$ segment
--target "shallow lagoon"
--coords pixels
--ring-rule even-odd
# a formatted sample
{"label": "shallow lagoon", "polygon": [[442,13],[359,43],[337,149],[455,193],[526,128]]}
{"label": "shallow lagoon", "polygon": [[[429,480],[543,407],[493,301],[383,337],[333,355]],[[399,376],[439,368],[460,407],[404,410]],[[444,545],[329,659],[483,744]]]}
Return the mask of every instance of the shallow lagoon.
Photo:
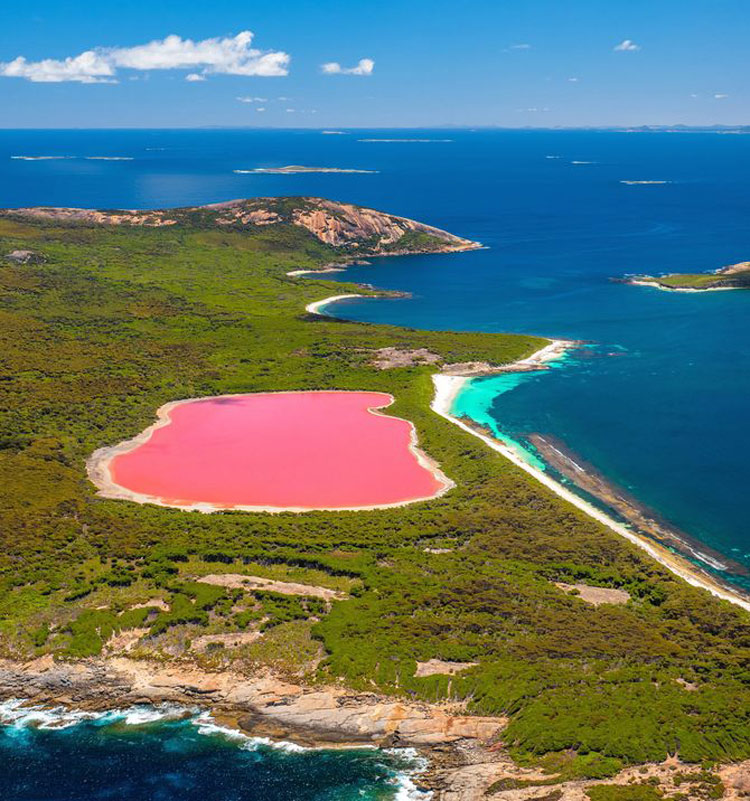
{"label": "shallow lagoon", "polygon": [[158,422],[136,439],[101,454],[116,492],[125,491],[122,497],[184,508],[266,510],[344,509],[394,505],[433,497],[451,486],[438,471],[428,466],[416,445],[416,434],[410,422],[382,412],[393,400],[391,395],[375,392],[313,391],[232,395],[178,402],[161,408]]}

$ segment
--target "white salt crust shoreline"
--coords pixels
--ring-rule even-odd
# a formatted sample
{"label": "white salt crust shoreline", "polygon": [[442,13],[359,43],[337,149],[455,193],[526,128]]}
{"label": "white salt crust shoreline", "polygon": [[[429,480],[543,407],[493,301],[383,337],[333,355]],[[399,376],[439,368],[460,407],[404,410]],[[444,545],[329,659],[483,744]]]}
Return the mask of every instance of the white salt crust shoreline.
{"label": "white salt crust shoreline", "polygon": [[112,446],[106,446],[95,451],[86,462],[86,468],[89,479],[97,488],[99,497],[116,500],[126,500],[142,504],[151,504],[169,508],[206,513],[233,511],[260,513],[303,513],[315,511],[362,511],[395,508],[438,498],[457,485],[443,473],[438,464],[419,448],[417,432],[413,422],[379,411],[395,403],[395,399],[390,393],[376,392],[387,397],[389,401],[381,405],[369,407],[367,413],[407,423],[410,427],[409,450],[422,468],[429,471],[441,486],[436,493],[391,503],[356,506],[326,507],[288,507],[216,504],[208,502],[179,501],[132,491],[115,482],[111,470],[112,460],[118,456],[133,451],[148,441],[156,430],[172,423],[170,413],[178,406],[189,403],[239,397],[246,395],[254,397],[268,395],[348,393],[352,390],[295,390],[280,392],[243,393],[176,400],[163,405],[156,411],[157,421],[133,438]]}

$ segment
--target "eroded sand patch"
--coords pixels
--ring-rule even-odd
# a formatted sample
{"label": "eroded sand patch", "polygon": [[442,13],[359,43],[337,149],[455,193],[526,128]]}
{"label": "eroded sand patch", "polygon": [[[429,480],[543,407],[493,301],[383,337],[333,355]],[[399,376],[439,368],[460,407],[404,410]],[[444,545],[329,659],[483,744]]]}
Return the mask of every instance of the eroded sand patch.
{"label": "eroded sand patch", "polygon": [[417,668],[415,672],[415,677],[425,677],[435,675],[453,675],[478,665],[478,662],[464,662],[450,661],[435,659],[431,659],[425,662],[417,662]]}
{"label": "eroded sand patch", "polygon": [[257,590],[271,591],[283,594],[313,597],[328,601],[345,599],[349,596],[345,593],[319,586],[290,582],[286,582],[255,576],[239,574],[210,574],[196,579],[196,581],[232,589]]}
{"label": "eroded sand patch", "polygon": [[204,651],[211,645],[217,644],[228,649],[237,648],[254,642],[259,639],[262,635],[260,631],[251,631],[247,632],[238,632],[202,635],[192,640],[191,650]]}
{"label": "eroded sand patch", "polygon": [[395,347],[385,347],[375,350],[371,361],[372,365],[381,370],[435,364],[442,361],[441,357],[425,348],[413,349],[402,349]]}
{"label": "eroded sand patch", "polygon": [[628,602],[631,597],[629,593],[621,589],[597,587],[579,583],[573,584],[569,584],[561,582],[554,582],[556,586],[566,592],[571,593],[577,591],[576,595],[582,600],[592,605],[609,604],[624,604]]}

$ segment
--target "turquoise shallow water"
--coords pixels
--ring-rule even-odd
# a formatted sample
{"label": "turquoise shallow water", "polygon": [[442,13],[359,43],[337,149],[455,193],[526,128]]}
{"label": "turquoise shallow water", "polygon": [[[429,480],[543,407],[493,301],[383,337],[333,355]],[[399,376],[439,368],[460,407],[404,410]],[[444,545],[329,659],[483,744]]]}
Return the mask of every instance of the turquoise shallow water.
{"label": "turquoise shallow water", "polygon": [[[748,258],[750,139],[715,135],[542,132],[456,134],[454,158],[440,162],[439,178],[445,187],[429,203],[418,188],[411,212],[489,245],[488,249],[459,255],[381,260],[348,269],[343,277],[412,293],[410,299],[361,299],[344,301],[329,310],[352,319],[443,329],[523,332],[590,341],[592,345],[568,360],[564,368],[527,374],[511,388],[506,377],[471,382],[470,394],[460,399],[462,408],[506,437],[520,442],[531,433],[554,435],[599,471],[691,537],[747,567],[750,563],[750,530],[746,499],[750,431],[743,422],[750,392],[750,292],[682,294],[614,283],[609,279],[631,272],[705,271]],[[626,186],[621,180],[671,180],[671,184]],[[724,572],[724,577],[750,589],[747,577]],[[573,165],[579,158],[594,164]]]}

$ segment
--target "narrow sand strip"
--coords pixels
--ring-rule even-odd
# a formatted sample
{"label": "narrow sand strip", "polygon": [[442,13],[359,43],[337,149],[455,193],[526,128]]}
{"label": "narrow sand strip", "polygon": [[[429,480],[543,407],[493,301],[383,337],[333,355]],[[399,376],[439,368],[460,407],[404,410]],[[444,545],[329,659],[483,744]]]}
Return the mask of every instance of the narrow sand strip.
{"label": "narrow sand strip", "polygon": [[639,280],[635,279],[626,281],[627,285],[636,286],[645,286],[668,292],[691,293],[700,293],[720,291],[731,291],[745,288],[737,286],[713,287],[698,288],[682,287],[671,287],[652,281]]}
{"label": "narrow sand strip", "polygon": [[[750,601],[701,573],[687,560],[663,547],[640,536],[542,471],[525,461],[516,451],[499,441],[475,429],[450,413],[456,397],[470,379],[464,376],[436,374],[432,377],[436,392],[430,407],[438,414],[479,439],[564,499],[613,531],[643,549],[653,558],[690,584],[707,590],[716,596],[750,611]],[[554,341],[520,363],[527,365],[530,359],[538,358],[536,364],[561,355],[567,348],[560,350],[559,344],[553,352],[552,346],[558,342]],[[546,351],[547,356],[540,362],[539,360]],[[554,351],[558,356],[550,356]],[[528,366],[520,367],[525,371]]]}
{"label": "narrow sand strip", "polygon": [[326,306],[334,302],[348,298],[367,297],[365,295],[353,293],[355,294],[346,294],[331,296],[321,300],[310,303],[305,308],[306,312],[310,314],[324,315],[322,309]]}
{"label": "narrow sand strip", "polygon": [[262,590],[276,592],[282,594],[316,597],[326,601],[341,600],[349,597],[347,593],[334,590],[329,588],[292,582],[288,582],[251,575],[241,574],[209,574],[194,579],[198,582],[235,589]]}

